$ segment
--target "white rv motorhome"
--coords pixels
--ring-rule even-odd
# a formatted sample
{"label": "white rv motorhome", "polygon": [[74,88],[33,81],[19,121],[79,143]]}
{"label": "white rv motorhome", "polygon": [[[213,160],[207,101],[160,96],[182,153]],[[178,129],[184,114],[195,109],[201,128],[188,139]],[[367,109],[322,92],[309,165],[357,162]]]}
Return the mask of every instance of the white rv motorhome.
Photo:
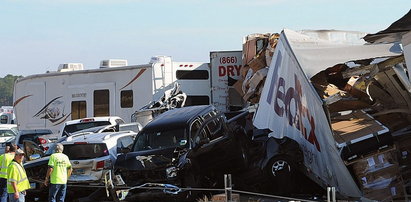
{"label": "white rv motorhome", "polygon": [[[240,76],[241,58],[241,51],[210,52],[210,63],[186,62],[173,62],[171,57],[163,56],[153,57],[149,64],[125,66],[111,65],[112,61],[103,61],[99,69],[82,70],[78,68],[69,71],[70,64],[62,71],[28,76],[17,80],[14,87],[14,106],[19,129],[35,129],[46,128],[58,133],[61,128],[62,123],[69,120],[97,116],[120,116],[127,122],[131,121],[132,114],[153,100],[159,99],[167,89],[173,87],[174,82],[178,82],[183,92],[187,94],[186,106],[205,104],[213,104],[223,111],[228,111],[232,106],[239,105],[239,101],[229,104],[229,94],[235,94],[233,89],[228,86],[234,82],[229,82],[229,77],[235,80]],[[125,61],[115,60],[124,64],[128,63]],[[75,67],[83,67],[76,63]],[[236,99],[241,99],[238,95]]]}

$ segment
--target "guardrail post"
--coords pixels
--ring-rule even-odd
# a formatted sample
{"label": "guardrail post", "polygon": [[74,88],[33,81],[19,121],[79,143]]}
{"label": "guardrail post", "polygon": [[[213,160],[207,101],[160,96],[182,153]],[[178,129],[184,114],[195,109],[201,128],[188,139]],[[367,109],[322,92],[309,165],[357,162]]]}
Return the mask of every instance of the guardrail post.
{"label": "guardrail post", "polygon": [[327,187],[327,202],[336,202],[336,192],[335,187]]}
{"label": "guardrail post", "polygon": [[225,190],[226,200],[227,202],[231,202],[232,200],[232,183],[231,174],[225,174],[224,177]]}

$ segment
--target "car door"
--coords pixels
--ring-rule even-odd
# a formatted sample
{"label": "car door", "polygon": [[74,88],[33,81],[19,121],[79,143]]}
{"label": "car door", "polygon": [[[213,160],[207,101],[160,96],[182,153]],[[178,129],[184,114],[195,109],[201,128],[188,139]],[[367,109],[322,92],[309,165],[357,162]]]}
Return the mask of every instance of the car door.
{"label": "car door", "polygon": [[196,132],[197,134],[192,136],[195,137],[196,143],[200,143],[202,145],[196,145],[193,151],[198,161],[202,168],[214,169],[218,169],[223,168],[227,166],[229,162],[228,155],[230,153],[229,148],[229,140],[224,133],[224,129],[221,120],[221,116],[212,113],[208,113],[210,114],[204,116],[206,122],[202,122],[198,129],[193,130],[194,126],[198,126],[193,123],[191,133]]}
{"label": "car door", "polygon": [[221,169],[225,168],[229,166],[231,162],[230,161],[232,158],[234,153],[233,151],[233,142],[226,133],[223,122],[224,120],[221,115],[213,114],[212,112],[204,116],[205,121],[202,127],[208,132],[210,141],[209,143],[204,145],[205,148],[207,146],[208,156],[213,156],[214,160],[213,166],[216,166],[212,169]]}

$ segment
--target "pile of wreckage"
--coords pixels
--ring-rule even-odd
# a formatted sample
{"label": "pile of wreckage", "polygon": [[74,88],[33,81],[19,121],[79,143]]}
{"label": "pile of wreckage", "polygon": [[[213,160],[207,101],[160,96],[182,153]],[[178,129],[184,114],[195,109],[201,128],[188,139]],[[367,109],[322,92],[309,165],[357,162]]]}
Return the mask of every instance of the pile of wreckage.
{"label": "pile of wreckage", "polygon": [[242,66],[240,70],[241,77],[234,85],[234,87],[244,100],[249,102],[253,104],[258,103],[268,71],[274,52],[276,46],[280,35],[277,33],[268,33],[266,34],[252,34],[245,37],[243,43],[243,59]]}
{"label": "pile of wreckage", "polygon": [[[363,194],[365,198],[382,201],[408,200],[411,188],[411,81],[409,72],[411,68],[406,65],[402,48],[396,43],[375,44],[375,35],[366,35],[365,40],[340,43],[334,40],[332,34],[343,35],[334,30],[328,32],[324,29],[323,33],[316,31],[301,31],[288,36],[302,35],[303,40],[293,42],[291,36],[289,40],[295,55],[299,60],[307,77],[318,94],[324,102],[324,108],[328,111],[334,138],[341,157]],[[241,71],[242,78],[233,86],[241,94],[244,100],[253,103],[258,103],[277,42],[280,35],[276,34],[253,34],[246,37],[243,43],[243,65]],[[365,33],[357,33],[351,32],[351,39],[360,36],[364,37]],[[399,21],[406,19],[410,22],[411,16],[410,12]],[[349,35],[344,35],[346,39],[350,39]],[[329,41],[333,42],[331,46]]]}

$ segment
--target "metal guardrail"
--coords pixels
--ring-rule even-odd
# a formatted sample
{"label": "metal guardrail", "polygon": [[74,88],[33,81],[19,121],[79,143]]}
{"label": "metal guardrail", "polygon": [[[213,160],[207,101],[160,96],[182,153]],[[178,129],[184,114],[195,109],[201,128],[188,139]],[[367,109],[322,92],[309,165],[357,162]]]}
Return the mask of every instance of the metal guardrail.
{"label": "metal guardrail", "polygon": [[120,201],[126,199],[128,192],[136,189],[153,190],[160,190],[168,194],[176,195],[182,192],[189,191],[197,191],[214,192],[218,192],[225,193],[226,199],[227,202],[233,201],[232,197],[232,193],[245,194],[258,197],[264,197],[274,199],[286,200],[291,201],[314,202],[316,201],[312,200],[297,198],[287,197],[276,195],[272,195],[253,192],[232,189],[231,179],[231,175],[230,174],[224,175],[225,189],[199,188],[181,188],[174,185],[157,183],[146,183],[138,186],[132,187],[116,187],[117,192],[117,196]]}
{"label": "metal guardrail", "polygon": [[[227,202],[233,201],[232,197],[232,193],[244,194],[255,197],[264,197],[270,199],[307,202],[317,202],[314,200],[299,198],[288,197],[277,195],[273,195],[240,190],[233,189],[232,184],[231,175],[229,174],[224,175],[224,182],[225,188],[221,189],[211,188],[184,188],[169,184],[157,183],[147,183],[140,185],[132,187],[128,186],[113,186],[111,179],[111,172],[108,177],[105,181],[106,185],[84,185],[68,184],[69,187],[77,187],[100,188],[106,188],[107,196],[108,198],[110,193],[108,189],[113,189],[116,191],[117,197],[119,201],[125,200],[127,196],[130,191],[138,189],[143,190],[158,190],[164,193],[172,195],[176,195],[183,192],[192,191],[215,192],[225,193],[226,199]],[[327,187],[327,202],[336,202],[336,191],[334,187]],[[40,180],[30,180],[35,182],[42,183],[44,182]]]}

